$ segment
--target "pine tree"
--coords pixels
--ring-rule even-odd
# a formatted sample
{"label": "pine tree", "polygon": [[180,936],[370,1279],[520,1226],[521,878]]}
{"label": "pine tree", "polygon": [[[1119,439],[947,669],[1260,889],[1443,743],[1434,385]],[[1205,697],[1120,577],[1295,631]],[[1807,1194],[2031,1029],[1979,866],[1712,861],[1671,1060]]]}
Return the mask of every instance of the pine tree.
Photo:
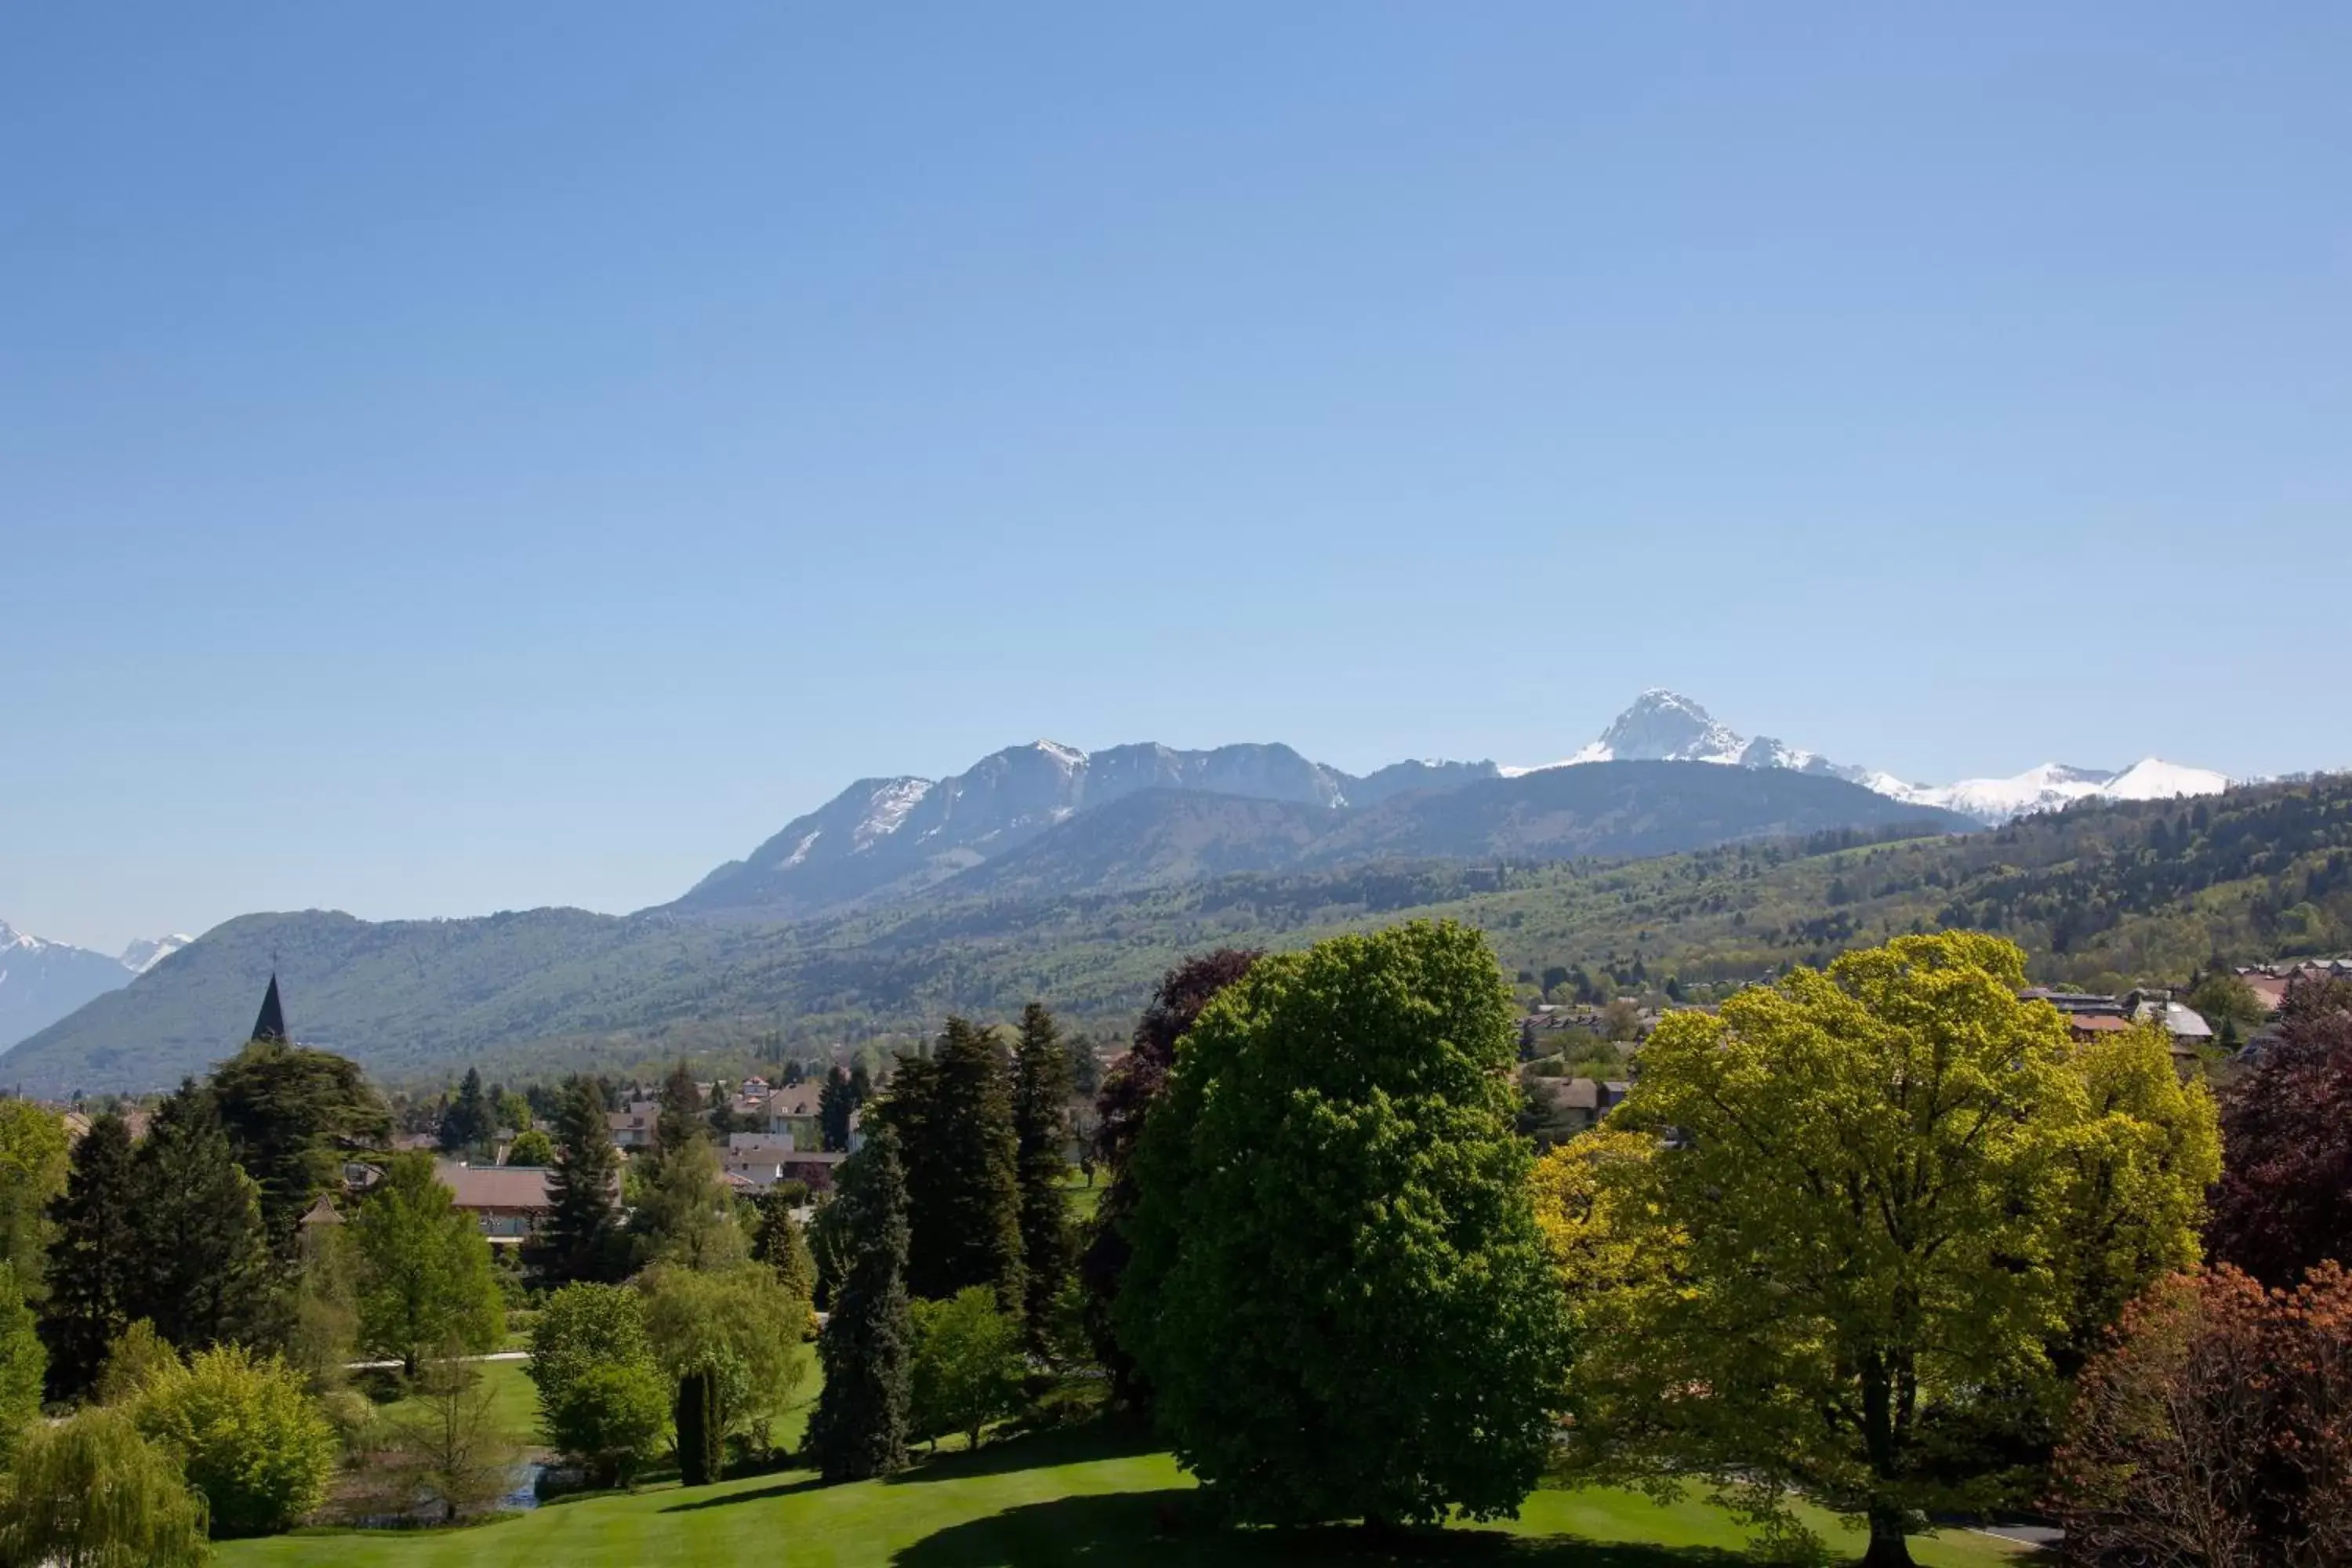
{"label": "pine tree", "polygon": [[614,1200],[619,1180],[619,1156],[611,1141],[601,1081],[581,1076],[568,1082],[555,1121],[556,1156],[548,1182],[551,1213],[527,1251],[530,1263],[542,1278],[554,1283],[617,1281],[627,1269],[626,1246]]}
{"label": "pine tree", "polygon": [[456,1152],[470,1150],[488,1142],[495,1131],[493,1114],[478,1068],[468,1068],[457,1097],[444,1115],[439,1133],[440,1145],[446,1152]]}
{"label": "pine tree", "polygon": [[908,1193],[892,1129],[878,1128],[861,1152],[842,1164],[838,1194],[829,1207],[839,1211],[850,1261],[818,1344],[824,1382],[808,1428],[807,1444],[817,1468],[828,1482],[864,1479],[899,1470],[907,1463],[912,1335],[906,1277],[908,1248]]}
{"label": "pine tree", "polygon": [[1021,1145],[1013,1127],[1013,1084],[993,1039],[966,1019],[950,1017],[927,1060],[901,1062],[884,1106],[906,1157],[907,1214],[912,1241],[906,1284],[917,1295],[942,1300],[971,1285],[987,1285],[1008,1317],[1020,1317],[1024,1302],[1021,1262]]}
{"label": "pine tree", "polygon": [[708,1128],[703,1120],[703,1094],[687,1062],[680,1059],[665,1079],[660,1095],[660,1108],[656,1125],[656,1141],[658,1155],[664,1158],[693,1141],[708,1137]]}
{"label": "pine tree", "polygon": [[236,1163],[211,1089],[187,1079],[157,1110],[147,1136],[131,1155],[130,1218],[137,1247],[127,1315],[150,1320],[162,1338],[184,1351],[268,1338],[272,1283],[271,1262],[260,1216],[258,1187]]}
{"label": "pine tree", "polygon": [[133,1199],[131,1137],[122,1118],[110,1111],[98,1117],[72,1152],[67,1188],[48,1209],[55,1229],[48,1253],[47,1314],[41,1331],[48,1353],[47,1382],[52,1398],[77,1399],[96,1383],[112,1340],[131,1321],[128,1309],[136,1293],[139,1241],[131,1222]]}
{"label": "pine tree", "polygon": [[1032,1002],[1024,1011],[1016,1061],[1014,1109],[1020,1187],[1020,1226],[1026,1304],[1025,1331],[1028,1348],[1039,1355],[1047,1352],[1055,1310],[1072,1274],[1075,1249],[1062,1184],[1066,1174],[1067,1106],[1070,1091],[1070,1059],[1053,1015],[1043,1004]]}

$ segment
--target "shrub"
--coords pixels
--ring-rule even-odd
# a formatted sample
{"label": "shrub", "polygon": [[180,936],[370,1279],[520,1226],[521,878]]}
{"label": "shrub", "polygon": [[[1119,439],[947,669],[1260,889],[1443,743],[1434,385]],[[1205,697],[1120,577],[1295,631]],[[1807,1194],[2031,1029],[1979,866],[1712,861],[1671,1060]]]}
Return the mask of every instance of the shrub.
{"label": "shrub", "polygon": [[661,1446],[668,1427],[667,1389],[649,1362],[593,1366],[568,1382],[551,1399],[542,1393],[542,1421],[550,1444],[582,1462],[594,1486],[626,1485]]}
{"label": "shrub", "polygon": [[160,1366],[137,1401],[136,1416],[141,1431],[179,1455],[189,1482],[206,1497],[215,1536],[269,1534],[289,1528],[322,1502],[339,1449],[335,1431],[308,1395],[298,1374],[277,1357],[257,1361],[243,1347],[229,1346],[198,1352],[185,1367],[173,1363]]}

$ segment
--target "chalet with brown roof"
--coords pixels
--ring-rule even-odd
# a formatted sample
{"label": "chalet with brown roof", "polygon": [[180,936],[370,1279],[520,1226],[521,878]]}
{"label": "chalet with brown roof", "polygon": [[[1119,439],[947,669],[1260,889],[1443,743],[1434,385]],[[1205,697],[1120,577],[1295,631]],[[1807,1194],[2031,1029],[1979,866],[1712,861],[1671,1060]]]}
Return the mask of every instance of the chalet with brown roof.
{"label": "chalet with brown roof", "polygon": [[548,1184],[551,1171],[538,1167],[492,1166],[478,1167],[449,1162],[436,1163],[436,1176],[452,1190],[455,1207],[475,1218],[483,1235],[494,1245],[518,1245],[530,1236],[553,1210]]}

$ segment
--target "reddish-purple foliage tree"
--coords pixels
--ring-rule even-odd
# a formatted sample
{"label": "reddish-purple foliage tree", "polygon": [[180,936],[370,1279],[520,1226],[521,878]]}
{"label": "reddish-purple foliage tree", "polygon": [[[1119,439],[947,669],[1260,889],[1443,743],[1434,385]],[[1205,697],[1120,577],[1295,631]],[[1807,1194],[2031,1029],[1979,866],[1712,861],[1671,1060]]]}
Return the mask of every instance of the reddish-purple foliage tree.
{"label": "reddish-purple foliage tree", "polygon": [[2214,1198],[2208,1233],[2210,1254],[2272,1286],[2289,1286],[2326,1258],[2352,1263],[2352,981],[2299,979],[2287,991],[2275,1036],[2262,1042],[2252,1062],[2222,1090],[2221,1112],[2226,1169]]}
{"label": "reddish-purple foliage tree", "polygon": [[1135,1207],[1137,1194],[1128,1167],[1147,1115],[1162,1092],[1175,1059],[1178,1043],[1213,997],[1245,974],[1261,954],[1257,950],[1222,949],[1188,959],[1166,972],[1134,1028],[1131,1050],[1109,1071],[1097,1096],[1095,1153],[1109,1174],[1077,1271],[1086,1291],[1086,1321],[1094,1349],[1111,1376],[1116,1395],[1132,1405],[1144,1392],[1133,1363],[1119,1349],[1111,1331],[1111,1308],[1129,1257],[1129,1247],[1119,1226]]}
{"label": "reddish-purple foliage tree", "polygon": [[2352,1561],[2352,1276],[2332,1263],[2318,1266],[2295,1290],[2270,1290],[2227,1266],[2166,1280],[2127,1310],[2112,1348],[2093,1361],[2078,1384],[2067,1440],[2054,1457],[2055,1511],[2064,1524],[2070,1561],[2164,1568],[2326,1564]]}

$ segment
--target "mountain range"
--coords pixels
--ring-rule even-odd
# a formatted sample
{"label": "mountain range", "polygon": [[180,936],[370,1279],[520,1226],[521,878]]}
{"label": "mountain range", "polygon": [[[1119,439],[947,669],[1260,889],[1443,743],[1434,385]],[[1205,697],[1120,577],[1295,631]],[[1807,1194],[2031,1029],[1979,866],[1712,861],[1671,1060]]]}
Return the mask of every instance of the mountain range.
{"label": "mountain range", "polygon": [[[1185,752],[1150,742],[1090,752],[1047,740],[1003,750],[943,780],[905,776],[862,779],[818,810],[794,819],[744,858],[717,868],[667,910],[688,915],[793,919],[916,894],[1014,854],[1058,828],[1134,797],[1178,795],[1265,802],[1257,809],[1168,802],[1116,815],[1084,830],[1093,865],[1126,863],[1129,887],[1163,881],[1185,869],[1259,870],[1381,852],[1412,853],[1453,806],[1398,807],[1403,800],[1469,791],[1459,808],[1475,814],[1513,792],[1496,785],[1612,763],[1696,763],[1845,784],[1927,813],[1949,812],[1986,826],[2085,799],[2148,799],[2219,793],[2232,782],[2222,774],[2147,759],[2118,772],[2050,763],[2011,778],[1973,779],[1941,786],[1912,784],[1865,767],[1838,763],[1771,737],[1745,737],[1718,721],[1693,700],[1657,688],[1643,693],[1595,740],[1561,762],[1533,766],[1446,761],[1400,762],[1359,778],[1273,742]],[[1166,855],[1171,832],[1185,840],[1184,852],[1146,866],[1139,844],[1117,847],[1119,831],[1147,832]],[[1550,854],[1595,853],[1573,834],[1541,840]],[[1647,842],[1692,848],[1691,835],[1662,826]],[[1610,853],[1668,853],[1622,841]],[[1854,825],[1884,819],[1861,810]]]}
{"label": "mountain range", "polygon": [[193,940],[184,934],[135,941],[119,956],[35,937],[0,920],[0,1050],[68,1016],[98,995],[121,988]]}
{"label": "mountain range", "polygon": [[[665,1023],[683,1027],[782,952],[935,910],[1007,911],[954,918],[969,932],[995,930],[1016,910],[1266,876],[1318,876],[1429,864],[1500,868],[1585,858],[1628,859],[1850,830],[1882,837],[1962,835],[2050,806],[2217,793],[2231,780],[2150,759],[2116,772],[2051,764],[2011,778],[1921,786],[1725,726],[1687,698],[1653,689],[1570,758],[1535,767],[1439,760],[1402,762],[1356,776],[1272,742],[1189,752],[1145,742],[1090,753],[1045,740],[997,752],[950,778],[867,777],[702,879],[673,902],[625,917],[544,910],[476,919],[373,924],[331,912],[247,917],[226,923],[131,984],[133,968],[185,939],[140,946],[120,960],[0,933],[0,1043],[26,1036],[0,1066],[0,1079],[40,1090],[160,1087],[224,1054],[247,1021],[268,968],[258,954],[284,950],[310,993],[331,998],[310,1026],[365,1062],[441,1060],[490,1045]],[[887,969],[896,994],[933,995],[936,984],[887,956],[841,953],[838,1005],[856,1009]],[[951,942],[924,961],[957,964]]]}

